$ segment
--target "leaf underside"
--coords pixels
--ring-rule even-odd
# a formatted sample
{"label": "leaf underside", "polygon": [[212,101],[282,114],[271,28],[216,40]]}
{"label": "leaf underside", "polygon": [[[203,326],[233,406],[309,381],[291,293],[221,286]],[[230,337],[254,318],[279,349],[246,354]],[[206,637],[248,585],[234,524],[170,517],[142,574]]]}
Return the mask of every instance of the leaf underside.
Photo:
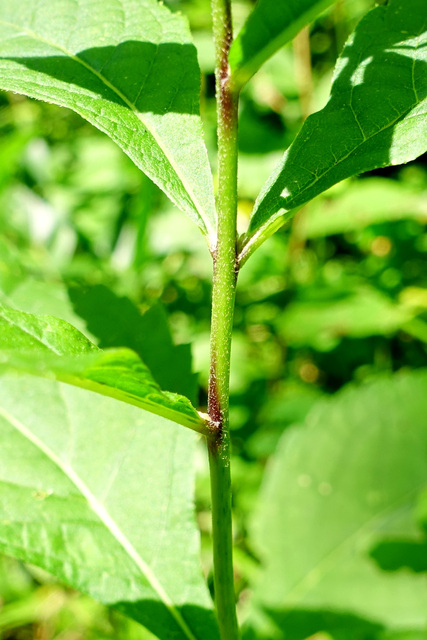
{"label": "leaf underside", "polygon": [[230,64],[233,78],[238,85],[242,85],[260,68],[263,63],[281,47],[288,42],[306,25],[313,21],[318,14],[335,1],[333,0],[258,0],[254,9],[233,43],[230,52]]}
{"label": "leaf underside", "polygon": [[52,381],[15,374],[0,375],[0,552],[44,568],[66,584],[85,592],[103,603],[114,606],[144,625],[161,640],[219,640],[210,600],[200,571],[199,538],[194,516],[193,494],[194,480],[193,456],[194,434],[159,417],[101,396]]}
{"label": "leaf underside", "polygon": [[101,351],[76,329],[63,320],[50,316],[37,316],[19,311],[0,304],[0,367],[14,369],[44,377],[53,378],[112,397],[168,419],[202,433],[207,427],[188,399],[177,394],[162,391],[151,375],[149,370],[136,354],[128,349],[113,349]]}
{"label": "leaf underside", "polygon": [[322,192],[343,179],[376,168],[404,163],[416,158],[427,149],[427,14],[424,0],[392,0],[387,6],[378,6],[363,19],[347,43],[337,63],[329,101],[324,109],[308,118],[297,137],[286,153],[282,161],[266,184],[255,205],[248,232],[243,240],[242,261],[281,224],[292,217],[297,209]]}
{"label": "leaf underside", "polygon": [[155,0],[60,0],[53,3],[48,1],[21,0],[17,3],[0,0],[0,88],[15,92],[72,109],[111,137],[148,176],[162,188],[175,204],[189,215],[209,237],[212,245],[215,234],[215,214],[212,181],[199,113],[200,74],[196,54],[187,25],[182,16],[174,14]]}
{"label": "leaf underside", "polygon": [[[414,550],[425,540],[413,514],[419,494],[427,485],[427,370],[420,371],[377,381],[360,388],[351,387],[332,398],[320,403],[311,411],[304,424],[285,433],[264,484],[252,529],[255,546],[265,566],[256,591],[256,600],[278,623],[284,637],[298,618],[309,620],[328,620],[328,612],[346,615],[349,622],[364,621],[397,629],[425,629],[427,622],[426,606],[427,588],[425,577],[407,564],[411,556],[408,547]],[[394,567],[387,570],[381,565],[380,557],[394,558]],[[308,635],[327,628],[306,629]]]}

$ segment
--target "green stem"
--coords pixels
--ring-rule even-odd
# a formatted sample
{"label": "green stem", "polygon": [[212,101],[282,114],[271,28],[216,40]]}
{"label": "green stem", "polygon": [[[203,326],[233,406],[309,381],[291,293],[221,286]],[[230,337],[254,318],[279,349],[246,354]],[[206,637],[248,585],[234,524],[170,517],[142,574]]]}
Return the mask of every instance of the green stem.
{"label": "green stem", "polygon": [[212,433],[208,441],[212,502],[213,544],[215,601],[222,640],[238,640],[239,636],[236,612],[233,572],[229,421],[229,380],[231,343],[237,270],[236,246],[237,242],[236,220],[237,210],[237,141],[238,95],[231,89],[228,55],[232,39],[231,8],[229,0],[212,0],[213,28],[216,53],[216,82],[218,133],[218,186],[217,201],[218,223],[218,241],[213,254],[214,264],[211,334],[211,360],[209,390],[209,413],[211,421]]}

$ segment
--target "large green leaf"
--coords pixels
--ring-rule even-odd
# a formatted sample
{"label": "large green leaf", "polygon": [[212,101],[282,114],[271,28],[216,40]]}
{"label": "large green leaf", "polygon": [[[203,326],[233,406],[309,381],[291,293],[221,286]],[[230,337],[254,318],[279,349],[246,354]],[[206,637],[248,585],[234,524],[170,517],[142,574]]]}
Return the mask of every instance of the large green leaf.
{"label": "large green leaf", "polygon": [[[255,599],[277,625],[277,633],[267,637],[301,639],[316,632],[345,625],[349,631],[384,625],[391,629],[425,630],[427,623],[427,576],[409,570],[408,553],[400,568],[387,571],[381,568],[379,549],[394,542],[417,546],[423,538],[421,528],[417,527],[414,511],[418,495],[427,485],[427,370],[421,370],[376,381],[359,388],[351,387],[331,399],[320,402],[309,414],[303,426],[296,426],[285,432],[278,451],[268,472],[252,527],[253,541],[264,565]],[[372,634],[364,635],[338,634],[337,638],[372,638]],[[306,635],[293,635],[290,631],[305,623]]]}
{"label": "large green leaf", "polygon": [[201,573],[199,558],[199,539],[194,516],[193,493],[194,478],[193,459],[194,434],[162,418],[98,395],[55,382],[14,374],[0,377],[0,551],[44,568],[66,584],[78,589],[107,604],[114,606],[146,626],[162,640],[219,640],[209,597]]}
{"label": "large green leaf", "polygon": [[50,377],[112,397],[134,405],[200,432],[206,432],[206,424],[187,398],[161,390],[148,369],[135,353],[127,349],[100,350],[76,329],[65,321],[51,316],[37,316],[25,313],[0,304],[0,367],[12,368],[44,377]]}
{"label": "large green leaf", "polygon": [[[66,287],[59,281],[45,281],[35,278],[23,269],[14,279],[10,278],[10,286],[5,288],[0,280],[0,302],[17,310],[37,315],[52,315],[72,325],[93,342],[93,337],[87,330],[85,323],[74,311],[73,306],[68,296]],[[9,265],[5,265],[5,273],[11,276],[13,272]]]}
{"label": "large green leaf", "polygon": [[209,236],[212,244],[215,231],[213,188],[199,114],[200,75],[195,48],[192,44],[188,28],[182,16],[172,13],[156,0],[56,0],[54,4],[49,1],[21,0],[17,3],[0,0],[0,87],[73,109],[111,137],[151,179],[163,189],[177,206],[186,211]]}
{"label": "large green leaf", "polygon": [[387,6],[378,6],[363,19],[349,40],[337,64],[329,102],[324,109],[308,118],[297,137],[266,184],[255,205],[248,232],[243,242],[243,260],[266,238],[286,220],[293,216],[295,210],[334,184],[350,176],[380,167],[408,162],[427,150],[427,14],[424,0],[391,0]]}
{"label": "large green leaf", "polygon": [[258,0],[257,4],[232,45],[229,58],[233,76],[236,83],[242,85],[259,69],[262,64],[282,46],[289,41],[306,25],[335,0]]}

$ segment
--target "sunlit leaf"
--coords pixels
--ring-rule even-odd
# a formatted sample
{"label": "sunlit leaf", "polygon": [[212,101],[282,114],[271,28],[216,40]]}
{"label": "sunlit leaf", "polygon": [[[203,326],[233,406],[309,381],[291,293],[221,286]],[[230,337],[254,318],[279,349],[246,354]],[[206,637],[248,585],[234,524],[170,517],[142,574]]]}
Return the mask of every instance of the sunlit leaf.
{"label": "sunlit leaf", "polygon": [[338,61],[329,101],[324,109],[308,118],[297,137],[266,184],[255,205],[248,232],[243,240],[242,261],[301,206],[329,187],[347,177],[380,167],[404,163],[416,158],[427,149],[427,16],[424,0],[391,0],[387,6],[378,6],[363,19],[352,35]]}
{"label": "sunlit leaf", "polygon": [[76,312],[84,319],[89,330],[98,339],[100,348],[126,347],[137,353],[150,370],[154,378],[163,389],[184,395],[195,403],[197,398],[197,376],[191,372],[191,351],[188,344],[174,345],[164,309],[159,305],[154,306],[142,315],[129,298],[119,296],[104,286],[99,285],[85,289],[73,288],[69,292]]}
{"label": "sunlit leaf", "polygon": [[0,87],[72,109],[111,137],[151,179],[163,189],[175,204],[190,215],[213,242],[215,231],[215,219],[212,180],[203,139],[199,110],[200,76],[196,52],[183,16],[174,14],[155,0],[62,0],[58,2],[23,0],[17,3],[0,0]]}
{"label": "sunlit leaf", "polygon": [[0,375],[0,551],[44,568],[64,583],[80,590],[108,605],[112,605],[146,626],[162,640],[219,640],[211,604],[201,572],[199,560],[199,537],[194,519],[193,494],[194,476],[193,457],[194,435],[165,419],[101,396],[52,381],[15,374]]}
{"label": "sunlit leaf", "polygon": [[188,399],[180,395],[163,391],[153,379],[149,370],[134,352],[127,349],[100,350],[76,329],[61,319],[50,316],[37,316],[12,309],[4,305],[0,305],[0,367],[11,368],[41,376],[53,378],[126,402],[200,432],[206,431],[206,425]]}

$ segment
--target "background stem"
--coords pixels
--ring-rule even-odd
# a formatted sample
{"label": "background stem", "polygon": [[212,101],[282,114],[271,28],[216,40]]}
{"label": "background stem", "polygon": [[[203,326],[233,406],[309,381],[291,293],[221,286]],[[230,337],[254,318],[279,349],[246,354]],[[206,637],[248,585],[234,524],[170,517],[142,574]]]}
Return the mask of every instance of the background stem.
{"label": "background stem", "polygon": [[313,76],[311,62],[310,35],[309,27],[305,27],[296,35],[293,42],[295,73],[298,87],[302,118],[304,120],[311,114],[312,110],[313,86]]}
{"label": "background stem", "polygon": [[229,49],[232,41],[232,29],[230,0],[212,0],[213,27],[216,56],[216,85],[218,130],[218,183],[217,202],[218,224],[218,242],[213,254],[214,264],[211,334],[211,360],[209,390],[209,413],[213,430],[208,441],[212,502],[215,601],[222,640],[235,640],[239,638],[235,601],[233,570],[229,424],[229,382],[231,343],[237,270],[236,262],[237,168],[237,140],[238,96],[231,88],[228,60]]}

